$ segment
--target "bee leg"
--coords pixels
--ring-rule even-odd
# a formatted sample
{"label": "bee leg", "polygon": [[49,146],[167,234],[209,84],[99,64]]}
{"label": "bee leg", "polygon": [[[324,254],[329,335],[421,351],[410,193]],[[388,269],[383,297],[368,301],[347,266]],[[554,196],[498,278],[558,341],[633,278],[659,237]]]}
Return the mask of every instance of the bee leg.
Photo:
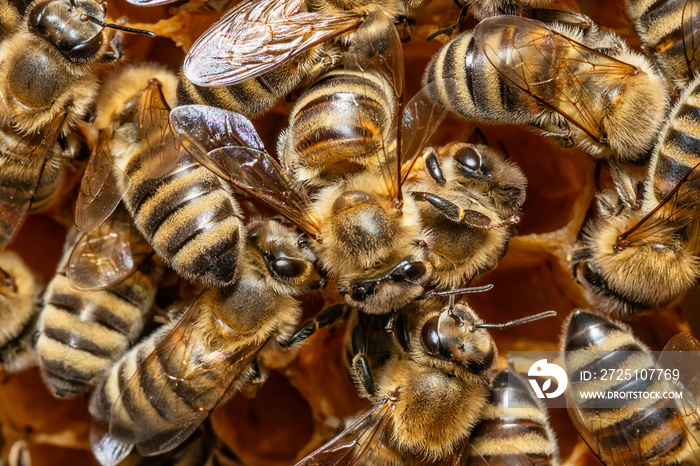
{"label": "bee leg", "polygon": [[347,314],[350,308],[347,304],[336,304],[325,309],[312,319],[307,322],[287,339],[280,343],[280,346],[287,348],[300,343],[308,338],[321,328],[331,325]]}
{"label": "bee leg", "polygon": [[[116,31],[112,37],[109,42],[110,50],[107,50],[102,56],[99,61],[103,63],[107,63],[114,62],[121,60],[124,54],[123,51],[123,41],[124,33],[121,31]],[[119,22],[125,22],[125,18],[120,18]]]}
{"label": "bee leg", "polygon": [[552,138],[561,146],[565,148],[573,147],[574,143],[568,123],[565,121],[558,123],[551,123],[533,124],[532,126],[541,130],[543,136]]}
{"label": "bee leg", "polygon": [[591,30],[594,26],[594,22],[588,17],[582,14],[574,12],[551,9],[543,8],[532,8],[532,18],[547,24],[555,23],[559,23],[579,29],[585,34]]}
{"label": "bee leg", "polygon": [[247,398],[254,398],[261,386],[263,385],[267,378],[266,374],[263,374],[260,369],[258,362],[254,359],[251,364],[250,371],[250,379],[240,391],[241,394]]}
{"label": "bee leg", "polygon": [[410,33],[410,28],[415,25],[416,21],[413,17],[401,14],[403,15],[397,15],[394,19],[394,24],[399,31],[400,40],[402,43],[406,43],[410,41],[412,37]]}
{"label": "bee leg", "polygon": [[456,223],[462,223],[473,228],[488,230],[501,228],[519,223],[519,217],[514,216],[502,222],[495,223],[486,215],[478,211],[470,209],[464,209],[453,202],[440,196],[431,193],[414,191],[410,194],[418,201],[427,202],[437,209],[450,220]]}
{"label": "bee leg", "polygon": [[376,390],[368,359],[366,355],[366,340],[365,333],[361,325],[357,324],[353,329],[351,338],[352,348],[352,356],[351,365],[356,375],[356,379],[360,381],[362,387],[369,396],[374,396]]}
{"label": "bee leg", "polygon": [[430,41],[439,36],[444,34],[448,35],[456,29],[460,28],[465,19],[467,15],[469,10],[468,5],[462,6],[455,0],[455,3],[461,8],[460,15],[456,24],[450,26],[446,28],[441,29],[433,33],[427,37],[426,41]]}
{"label": "bee leg", "polygon": [[446,183],[442,170],[439,163],[437,151],[433,147],[429,147],[424,150],[428,153],[425,157],[425,166],[428,173],[438,184],[443,185]]}
{"label": "bee leg", "polygon": [[635,184],[627,171],[617,163],[611,161],[610,166],[610,171],[614,183],[615,189],[623,203],[634,211],[641,209],[641,203],[637,196],[637,189],[635,189]]}
{"label": "bee leg", "polygon": [[409,349],[409,343],[410,339],[407,328],[406,319],[404,314],[394,313],[387,322],[385,329],[393,335],[396,341],[406,353]]}
{"label": "bee leg", "polygon": [[87,154],[81,150],[82,148],[82,144],[76,132],[72,132],[64,136],[59,137],[58,141],[61,148],[63,158],[69,161],[76,161],[83,160]]}

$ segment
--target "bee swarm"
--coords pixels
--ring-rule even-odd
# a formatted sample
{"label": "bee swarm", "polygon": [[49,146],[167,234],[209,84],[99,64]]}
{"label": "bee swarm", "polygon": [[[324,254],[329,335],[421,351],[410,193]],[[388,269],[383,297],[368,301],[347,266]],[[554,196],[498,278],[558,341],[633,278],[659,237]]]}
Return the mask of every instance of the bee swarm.
{"label": "bee swarm", "polygon": [[[485,322],[498,323],[549,310],[557,310],[557,317],[492,333],[499,350],[501,368],[505,367],[508,350],[558,350],[561,324],[573,309],[588,307],[580,288],[573,280],[567,255],[592,207],[595,189],[612,186],[606,168],[596,180],[594,161],[577,149],[562,150],[525,129],[501,126],[481,127],[491,145],[500,140],[512,159],[521,167],[528,179],[527,198],[518,236],[511,240],[509,250],[496,269],[477,278],[472,285],[494,284],[493,291],[468,296],[468,302]],[[267,363],[273,370],[269,379],[252,399],[239,394],[211,414],[214,431],[247,465],[289,465],[330,438],[345,418],[368,408],[370,403],[358,397],[343,363],[344,326],[318,331],[295,358],[280,357]],[[97,464],[90,451],[88,414],[84,397],[66,401],[51,398],[35,369],[12,375],[0,373],[0,443],[4,460],[14,442],[26,438],[33,465]],[[119,0],[110,0],[108,13],[112,19],[126,16],[130,26],[152,30],[158,34],[157,39],[130,35],[125,38],[125,52],[128,62],[159,61],[177,72],[191,43],[220,15],[196,8],[197,0],[182,6],[140,8]],[[60,257],[66,227],[73,221],[70,201],[54,211],[30,216],[10,249],[19,253],[47,284]],[[411,40],[404,44],[407,97],[419,91],[421,75],[431,57],[449,38],[443,35],[428,43],[425,37],[456,20],[460,12],[451,0],[435,0],[415,12],[416,24],[411,30]],[[690,332],[695,323],[686,313],[694,291],[662,314],[642,317],[632,323],[633,331],[654,350],[660,350],[670,337],[680,331]],[[562,463],[568,466],[598,464],[569,420],[565,409],[549,410],[552,424],[558,438]],[[633,48],[639,44],[624,17],[622,2],[592,1],[580,4],[581,11],[627,38]],[[253,122],[268,148],[274,148],[277,135],[285,125],[292,101],[277,106],[272,112]],[[431,141],[436,144],[468,139],[472,128],[466,121],[448,117]],[[341,299],[332,288],[323,294],[311,293],[304,298],[305,319]],[[469,18],[464,27],[471,27],[475,23]],[[73,175],[79,181],[80,166]]]}

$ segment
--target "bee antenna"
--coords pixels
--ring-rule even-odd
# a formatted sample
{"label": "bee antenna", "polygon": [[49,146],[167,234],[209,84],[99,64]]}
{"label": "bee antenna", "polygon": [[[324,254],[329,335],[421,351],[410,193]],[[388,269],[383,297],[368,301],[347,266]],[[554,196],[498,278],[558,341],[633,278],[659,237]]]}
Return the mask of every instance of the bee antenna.
{"label": "bee antenna", "polygon": [[556,311],[547,311],[541,313],[507,322],[502,324],[471,324],[470,327],[474,329],[478,328],[491,329],[501,329],[530,322],[544,318],[557,315]]}
{"label": "bee antenna", "polygon": [[[131,33],[137,34],[141,34],[146,35],[152,37],[156,37],[156,34],[151,31],[140,29],[132,28],[124,26],[111,23],[106,23],[98,19],[88,15],[84,14],[80,16],[83,21],[88,21],[106,28],[111,28]],[[73,3],[73,0],[70,2]]]}
{"label": "bee antenna", "polygon": [[454,307],[455,295],[450,295],[449,300],[449,304],[448,308],[447,315],[454,320],[459,327],[463,326],[463,322],[461,318],[455,314],[454,313]]}
{"label": "bee antenna", "polygon": [[473,287],[467,287],[458,289],[443,291],[431,291],[424,294],[414,299],[417,300],[423,300],[435,297],[449,296],[452,298],[453,295],[471,293],[475,293],[487,291],[493,288],[493,284],[488,284],[488,285]]}

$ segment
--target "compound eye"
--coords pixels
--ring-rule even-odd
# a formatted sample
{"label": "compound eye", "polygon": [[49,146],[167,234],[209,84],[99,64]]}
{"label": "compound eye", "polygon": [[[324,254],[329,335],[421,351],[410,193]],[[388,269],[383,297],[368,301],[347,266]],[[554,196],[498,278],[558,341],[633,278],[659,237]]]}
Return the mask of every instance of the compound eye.
{"label": "compound eye", "polygon": [[455,160],[463,166],[471,171],[477,172],[481,169],[482,162],[480,154],[472,147],[463,147],[456,152],[454,156]]}
{"label": "compound eye", "polygon": [[75,46],[70,49],[66,54],[62,49],[61,52],[72,62],[83,62],[91,60],[100,51],[102,44],[102,33],[99,33],[89,41]]}
{"label": "compound eye", "polygon": [[350,294],[352,300],[360,302],[363,301],[374,294],[376,290],[374,286],[356,285],[351,287]]}
{"label": "compound eye", "polygon": [[440,348],[440,342],[438,330],[439,315],[433,317],[426,321],[421,331],[420,341],[425,350],[432,355],[438,355]]}
{"label": "compound eye", "polygon": [[34,7],[29,14],[28,21],[28,27],[38,35],[42,37],[46,35],[46,30],[43,24],[41,24],[41,21],[46,4],[39,4]]}
{"label": "compound eye", "polygon": [[406,278],[411,281],[420,279],[425,275],[427,271],[425,265],[421,262],[416,262],[405,265],[403,269],[403,273]]}
{"label": "compound eye", "polygon": [[270,267],[274,272],[280,276],[288,278],[294,278],[303,274],[306,268],[304,261],[285,258],[282,258],[271,261]]}

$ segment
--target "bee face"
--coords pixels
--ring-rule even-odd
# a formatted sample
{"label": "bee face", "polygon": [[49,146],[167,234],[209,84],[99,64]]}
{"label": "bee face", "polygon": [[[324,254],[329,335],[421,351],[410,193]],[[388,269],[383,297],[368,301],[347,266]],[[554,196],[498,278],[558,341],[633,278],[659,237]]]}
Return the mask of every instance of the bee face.
{"label": "bee face", "polygon": [[[415,256],[410,256],[400,260],[395,266],[393,258],[372,270],[377,272],[373,275],[364,273],[365,278],[341,277],[337,288],[351,306],[357,307],[368,313],[382,313],[391,308],[400,308],[408,304],[423,292],[424,286],[430,278],[431,268],[429,263],[419,259]],[[413,252],[422,253],[419,247]]]}
{"label": "bee face", "polygon": [[[315,264],[316,258],[311,248],[298,235],[292,234],[287,226],[274,220],[260,220],[251,222],[248,226],[247,235],[248,243],[255,249],[262,259],[270,275],[276,280],[282,283],[297,284],[310,282],[315,270]],[[319,279],[317,273],[315,278]]]}
{"label": "bee face", "polygon": [[481,323],[481,321],[472,310],[461,304],[457,304],[451,309],[447,306],[438,314],[430,316],[423,324],[420,333],[420,344],[425,354],[431,357],[450,362],[460,366],[470,373],[480,376],[492,370],[496,363],[497,355],[495,344],[487,330],[473,327],[473,325]]}
{"label": "bee face", "polygon": [[33,4],[27,16],[29,30],[53,44],[64,57],[72,63],[84,63],[93,60],[101,50],[104,38],[103,33],[103,26],[88,20],[88,16],[98,22],[104,22],[105,10],[102,5],[93,1],[46,0]]}

